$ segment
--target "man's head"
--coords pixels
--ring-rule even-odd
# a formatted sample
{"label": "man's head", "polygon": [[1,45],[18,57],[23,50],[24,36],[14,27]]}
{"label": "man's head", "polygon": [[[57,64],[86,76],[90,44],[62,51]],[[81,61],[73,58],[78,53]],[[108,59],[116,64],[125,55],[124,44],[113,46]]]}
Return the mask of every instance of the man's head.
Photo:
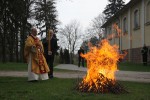
{"label": "man's head", "polygon": [[54,31],[50,29],[49,31],[50,33],[50,37],[53,37],[54,32],[52,32]]}
{"label": "man's head", "polygon": [[38,35],[37,34],[37,29],[36,28],[32,28],[31,30],[31,34],[34,36]]}

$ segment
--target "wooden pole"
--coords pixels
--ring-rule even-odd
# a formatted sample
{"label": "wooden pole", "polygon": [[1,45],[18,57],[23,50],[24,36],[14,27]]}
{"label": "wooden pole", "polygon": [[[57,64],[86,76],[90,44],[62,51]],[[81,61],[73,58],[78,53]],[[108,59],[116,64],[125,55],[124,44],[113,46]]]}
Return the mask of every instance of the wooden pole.
{"label": "wooden pole", "polygon": [[51,33],[49,29],[48,31],[48,51],[51,51],[51,40],[50,42],[51,38]]}

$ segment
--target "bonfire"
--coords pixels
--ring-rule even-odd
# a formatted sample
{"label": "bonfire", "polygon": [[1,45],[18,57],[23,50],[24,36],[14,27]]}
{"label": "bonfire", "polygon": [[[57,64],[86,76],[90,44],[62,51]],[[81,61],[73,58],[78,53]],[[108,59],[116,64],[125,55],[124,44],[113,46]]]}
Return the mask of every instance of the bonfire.
{"label": "bonfire", "polygon": [[99,46],[91,46],[93,45],[89,44],[90,51],[86,54],[81,54],[81,56],[85,58],[87,62],[87,73],[86,75],[81,82],[79,82],[76,88],[78,91],[82,92],[86,92],[103,93],[107,93],[109,92],[118,94],[121,93],[125,93],[127,92],[122,85],[117,82],[115,77],[115,73],[118,69],[117,70],[117,66],[120,58],[121,59],[126,55],[122,54],[119,54],[118,47],[119,46],[115,45],[111,46],[108,41],[109,40],[104,39],[100,44],[99,42]]}

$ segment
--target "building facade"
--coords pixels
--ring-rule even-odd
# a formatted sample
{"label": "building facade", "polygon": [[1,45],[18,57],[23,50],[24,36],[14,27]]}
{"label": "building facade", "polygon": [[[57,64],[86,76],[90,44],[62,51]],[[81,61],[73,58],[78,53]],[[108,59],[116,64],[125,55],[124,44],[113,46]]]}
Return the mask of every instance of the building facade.
{"label": "building facade", "polygon": [[[106,29],[105,30],[105,38],[107,38],[109,39],[111,44],[116,44],[118,45],[120,50],[125,50],[127,51],[127,55],[124,59],[130,62],[140,63],[142,62],[142,58],[141,49],[145,43],[149,49],[150,51],[150,0],[132,0],[127,4],[111,18],[107,20],[107,22],[103,24],[102,28]],[[150,61],[150,52],[149,50],[148,57],[148,61]]]}

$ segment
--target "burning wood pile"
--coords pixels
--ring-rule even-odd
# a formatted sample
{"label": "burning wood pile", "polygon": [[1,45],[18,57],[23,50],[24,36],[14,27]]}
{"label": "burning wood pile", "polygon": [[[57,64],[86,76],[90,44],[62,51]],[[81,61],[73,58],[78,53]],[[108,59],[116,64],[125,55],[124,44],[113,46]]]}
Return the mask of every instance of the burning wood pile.
{"label": "burning wood pile", "polygon": [[83,79],[77,86],[76,89],[81,92],[86,92],[103,93],[107,93],[109,92],[117,94],[123,93],[127,93],[123,86],[122,86],[116,81],[115,77],[115,73],[117,70],[117,64],[119,60],[120,59],[124,57],[124,55],[120,54],[119,54],[118,50],[118,46],[117,45],[111,46],[108,41],[109,40],[103,40],[98,47],[94,47],[90,45],[90,52],[89,52],[86,54],[82,54],[82,58],[83,56],[87,61],[87,74]]}

